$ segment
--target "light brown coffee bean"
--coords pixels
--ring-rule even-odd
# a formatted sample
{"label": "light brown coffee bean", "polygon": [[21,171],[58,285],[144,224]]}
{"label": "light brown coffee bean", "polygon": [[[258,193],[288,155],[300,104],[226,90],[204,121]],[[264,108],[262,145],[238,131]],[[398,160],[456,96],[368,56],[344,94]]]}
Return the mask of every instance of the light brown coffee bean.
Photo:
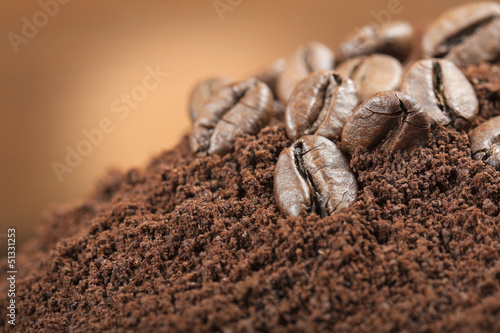
{"label": "light brown coffee bean", "polygon": [[362,102],[377,92],[385,91],[398,90],[400,86],[403,74],[403,69],[401,63],[395,58],[391,56],[382,54],[372,54],[374,55],[357,57],[344,62],[335,69],[342,77],[346,77],[352,79],[356,87],[359,102]]}
{"label": "light brown coffee bean", "polygon": [[472,119],[478,114],[478,102],[476,94],[472,86],[463,73],[450,61],[443,59],[428,59],[416,62],[409,68],[405,74],[401,88],[402,91],[416,98],[424,108],[433,121],[444,126],[450,125],[457,129],[466,129],[470,127]]}
{"label": "light brown coffee bean", "polygon": [[322,44],[315,42],[311,42],[298,48],[287,60],[286,66],[284,70],[277,80],[277,94],[282,103],[287,104],[289,98],[298,82],[299,82],[311,73],[320,70],[331,70],[334,65],[334,58],[333,53],[329,48]]}
{"label": "light brown coffee bean", "polygon": [[221,89],[201,108],[193,126],[190,138],[190,144],[191,148],[194,153],[222,154],[228,152],[233,146],[236,138],[251,134],[257,134],[263,126],[267,124],[271,118],[273,113],[273,96],[271,90],[263,83],[255,79],[250,79],[230,84]]}
{"label": "light brown coffee bean", "polygon": [[312,134],[320,135],[332,139],[340,136],[343,126],[352,113],[357,104],[356,90],[353,82],[349,79],[344,79],[333,71],[318,71],[311,74],[298,83],[289,100],[285,113],[285,122],[287,135],[290,139],[295,140],[302,136]]}
{"label": "light brown coffee bean", "polygon": [[477,65],[483,62],[498,62],[500,55],[500,4],[490,1],[488,2],[472,2],[456,7],[445,12],[429,26],[422,40],[422,46],[424,53],[427,57],[440,58],[444,58],[450,60],[458,66],[463,68],[470,65]]}
{"label": "light brown coffee bean", "polygon": [[376,94],[367,100],[356,109],[351,116],[344,127],[342,134],[342,140],[341,147],[342,151],[349,155],[353,154],[357,148],[361,148],[370,150],[378,148],[389,151],[400,150],[406,150],[414,147],[426,145],[430,137],[430,121],[427,114],[417,101],[412,97],[403,92],[392,92],[381,92]]}
{"label": "light brown coffee bean", "polygon": [[204,79],[197,84],[192,91],[189,100],[189,111],[191,119],[194,121],[199,113],[199,109],[223,86],[230,83],[232,81],[228,78],[222,77],[214,77],[212,78]]}
{"label": "light brown coffee bean", "polygon": [[291,147],[284,149],[280,155],[275,169],[274,190],[276,200],[279,208],[286,215],[298,216],[304,213],[315,213],[321,216],[330,215],[349,206],[356,199],[357,183],[356,178],[350,167],[349,162],[333,142],[321,136],[314,135],[300,138]]}
{"label": "light brown coffee bean", "polygon": [[383,25],[373,24],[365,26],[349,35],[340,45],[339,49],[336,53],[337,62],[340,63],[346,60],[360,56],[369,55],[376,53],[384,53],[396,57],[399,61],[404,61],[410,53],[414,34],[413,28],[408,22],[402,21],[395,21]]}

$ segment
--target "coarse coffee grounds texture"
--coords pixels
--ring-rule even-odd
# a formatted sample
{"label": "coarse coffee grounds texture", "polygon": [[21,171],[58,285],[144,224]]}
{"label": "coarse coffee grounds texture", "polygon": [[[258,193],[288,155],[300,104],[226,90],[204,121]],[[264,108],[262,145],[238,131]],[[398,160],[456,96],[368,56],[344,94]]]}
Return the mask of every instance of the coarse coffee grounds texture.
{"label": "coarse coffee grounds texture", "polygon": [[500,66],[491,66],[487,64],[482,64],[477,67],[470,67],[465,70],[465,74],[474,87],[480,103],[480,112],[474,123],[477,125],[492,117],[500,115]]}
{"label": "coarse coffee grounds texture", "polygon": [[[19,264],[16,330],[20,332],[123,332],[391,332],[500,332],[500,221],[499,217],[500,173],[484,163],[471,159],[467,133],[435,126],[429,146],[402,153],[358,152],[350,160],[359,182],[358,198],[347,210],[322,219],[315,215],[285,218],[277,208],[273,192],[274,167],[281,150],[290,145],[281,122],[274,121],[257,135],[237,140],[235,152],[223,156],[195,157],[190,152],[187,137],[183,138],[177,147],[156,157],[146,169],[111,173],[98,182],[93,193],[81,202],[52,208],[38,237],[25,247],[16,260]],[[499,67],[483,65],[466,71],[481,100],[481,114],[484,119],[500,114],[498,99],[500,90]],[[1,317],[0,327],[10,329],[5,317]],[[0,298],[0,307],[5,309],[8,300]],[[6,285],[2,280],[1,291],[6,296]]]}

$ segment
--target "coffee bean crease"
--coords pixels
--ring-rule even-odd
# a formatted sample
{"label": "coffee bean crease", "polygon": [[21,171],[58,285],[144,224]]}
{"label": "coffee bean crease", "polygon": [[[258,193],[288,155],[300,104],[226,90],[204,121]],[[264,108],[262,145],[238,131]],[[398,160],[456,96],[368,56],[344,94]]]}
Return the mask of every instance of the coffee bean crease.
{"label": "coffee bean crease", "polygon": [[401,92],[381,92],[376,94],[356,108],[343,129],[341,142],[341,148],[347,155],[353,155],[357,148],[370,150],[378,148],[385,150],[405,150],[426,144],[430,137],[430,121],[427,114],[417,100],[410,96]]}
{"label": "coffee bean crease", "polygon": [[496,62],[500,57],[500,43],[497,42],[500,38],[500,4],[490,1],[483,2],[479,1],[467,3],[451,9],[444,13],[429,26],[422,40],[422,47],[425,55],[430,58],[444,58],[450,60],[458,66],[463,68],[472,65],[477,65],[482,62]]}
{"label": "coffee bean crease", "polygon": [[272,117],[273,107],[273,96],[271,90],[263,83],[255,79],[249,79],[244,81],[240,81],[226,86],[222,88],[203,105],[194,123],[190,138],[190,144],[191,148],[194,153],[222,154],[228,152],[234,144],[236,138],[258,133],[262,127],[266,125]]}
{"label": "coffee bean crease", "polygon": [[459,68],[450,61],[443,59],[425,59],[414,63],[405,73],[401,87],[402,91],[416,98],[422,105],[434,122],[444,126],[452,126],[460,130],[467,130],[478,113],[479,106],[476,94],[471,84]]}
{"label": "coffee bean crease", "polygon": [[357,182],[354,174],[350,168],[349,162],[333,142],[321,136],[309,135],[299,139],[290,147],[283,150],[278,160],[275,171],[275,177],[274,190],[277,203],[281,211],[287,215],[297,216],[305,213],[309,214],[314,213],[320,216],[330,215],[339,210],[347,207],[356,199]]}
{"label": "coffee bean crease", "polygon": [[316,134],[332,139],[340,136],[343,126],[352,113],[358,102],[356,95],[356,89],[352,80],[343,78],[333,71],[319,71],[311,74],[299,83],[291,96],[285,112],[285,116],[286,132],[288,137],[293,140],[305,135]]}

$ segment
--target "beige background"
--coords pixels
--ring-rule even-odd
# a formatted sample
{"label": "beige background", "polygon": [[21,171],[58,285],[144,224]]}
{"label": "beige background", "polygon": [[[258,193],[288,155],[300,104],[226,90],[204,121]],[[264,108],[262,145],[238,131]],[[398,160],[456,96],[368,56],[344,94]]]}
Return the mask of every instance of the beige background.
{"label": "beige background", "polygon": [[[222,21],[213,6],[218,1],[116,0],[74,0],[60,6],[59,12],[15,53],[7,35],[12,32],[20,35],[24,16],[30,20],[41,9],[39,1],[1,0],[0,27],[0,97],[1,103],[0,142],[0,236],[9,225],[18,227],[18,240],[22,241],[31,236],[43,210],[50,204],[79,198],[90,190],[94,181],[113,165],[123,169],[133,166],[142,166],[155,154],[174,145],[190,127],[186,107],[189,90],[198,79],[220,73],[237,79],[290,52],[299,44],[311,40],[318,40],[333,48],[345,34],[375,18],[374,13],[382,13],[395,3],[401,12],[391,18],[421,22],[430,20],[450,5],[465,2],[425,0],[282,1],[244,0],[225,13]],[[110,118],[116,127],[72,172],[64,174],[63,181],[59,182],[51,166],[54,161],[64,163],[67,144],[74,149],[84,137],[81,131],[95,129],[103,118]],[[122,121],[111,109],[111,103],[143,82],[147,66],[157,66],[170,75]],[[218,2],[236,4],[239,0],[221,0]],[[4,252],[3,243],[0,237],[0,253]]]}

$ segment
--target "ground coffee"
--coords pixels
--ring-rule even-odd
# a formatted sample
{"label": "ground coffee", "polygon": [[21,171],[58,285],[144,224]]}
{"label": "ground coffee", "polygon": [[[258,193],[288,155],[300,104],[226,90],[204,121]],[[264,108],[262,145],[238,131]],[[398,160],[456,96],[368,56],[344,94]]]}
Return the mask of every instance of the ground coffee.
{"label": "ground coffee", "polygon": [[[357,200],[344,211],[322,219],[316,215],[284,218],[277,207],[273,192],[274,169],[280,152],[292,142],[286,138],[284,124],[274,120],[259,135],[237,139],[235,152],[221,156],[196,157],[191,154],[186,136],[175,149],[158,155],[145,170],[133,169],[124,173],[112,172],[97,183],[95,191],[81,202],[52,208],[38,236],[18,256],[17,330],[21,332],[90,331],[247,332],[259,331],[288,332],[332,331],[339,332],[451,332],[500,331],[500,221],[499,217],[500,173],[490,166],[472,159],[467,135],[450,128],[433,128],[429,146],[407,152],[355,151],[350,163],[358,179],[359,190]],[[465,70],[480,100],[480,122],[500,114],[500,67],[482,65]],[[1,316],[0,327],[8,328],[6,317]],[[6,296],[3,278],[0,282],[1,294]],[[1,297],[0,308],[6,309],[6,299]]]}

